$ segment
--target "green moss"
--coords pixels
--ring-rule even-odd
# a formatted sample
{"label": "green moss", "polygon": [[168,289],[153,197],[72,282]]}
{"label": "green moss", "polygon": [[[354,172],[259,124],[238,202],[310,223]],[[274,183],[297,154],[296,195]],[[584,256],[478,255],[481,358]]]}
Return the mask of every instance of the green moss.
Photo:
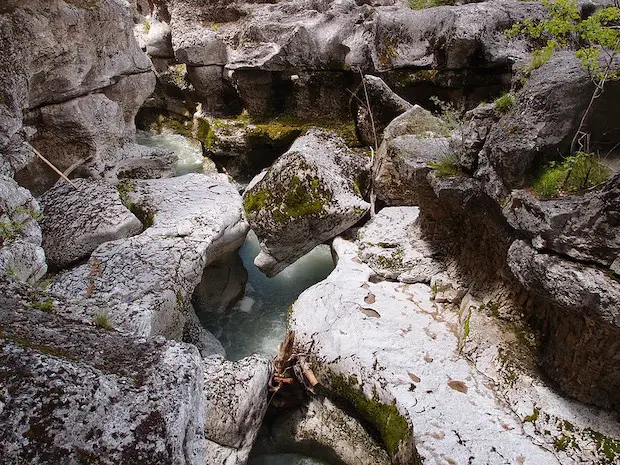
{"label": "green moss", "polygon": [[143,20],[143,25],[146,32],[149,33],[151,26],[148,20],[144,19],[146,20]]}
{"label": "green moss", "polygon": [[534,424],[538,420],[540,412],[540,408],[535,407],[533,410],[532,414],[527,416],[523,419],[523,423],[525,423],[530,422]]}
{"label": "green moss", "polygon": [[320,215],[324,210],[324,206],[331,201],[331,193],[321,189],[317,178],[306,177],[306,182],[302,182],[298,176],[293,176],[289,182],[284,197],[282,204],[282,212],[287,216],[293,218],[310,215]]}
{"label": "green moss", "polygon": [[590,429],[587,429],[583,431],[590,436],[596,445],[597,452],[602,453],[610,465],[611,464],[616,464],[620,458],[620,441],[606,436]]}
{"label": "green moss", "polygon": [[271,192],[267,189],[259,189],[257,190],[253,189],[246,192],[243,197],[243,203],[246,214],[250,215],[265,208],[272,200],[272,196]]}
{"label": "green moss", "polygon": [[509,92],[504,94],[494,101],[494,105],[496,110],[501,113],[505,113],[509,111],[513,107],[515,102],[515,95]]}
{"label": "green moss", "polygon": [[409,0],[409,7],[414,10],[418,10],[440,6],[449,5],[455,5],[458,0]]}
{"label": "green moss", "polygon": [[330,378],[330,387],[333,393],[339,397],[348,400],[358,413],[376,427],[388,453],[393,457],[398,451],[401,444],[411,442],[412,429],[408,422],[399,412],[394,404],[384,404],[379,401],[376,390],[373,390],[373,395],[371,399],[367,398],[363,392],[356,377],[349,377],[348,379],[343,376],[333,374]]}
{"label": "green moss", "polygon": [[127,208],[131,210],[133,206],[133,203],[130,196],[130,193],[135,192],[136,185],[134,181],[128,180],[123,180],[117,185],[117,189],[119,193],[120,198],[122,202]]}
{"label": "green moss", "polygon": [[176,301],[178,306],[182,306],[184,302],[183,296],[180,290],[176,292]]}
{"label": "green moss", "polygon": [[432,168],[439,177],[451,177],[463,174],[458,165],[459,159],[457,154],[454,153],[440,157],[437,162],[429,162],[428,166]]}
{"label": "green moss", "polygon": [[569,446],[575,442],[573,438],[569,438],[571,437],[564,435],[559,436],[554,442],[554,448],[558,451],[562,451],[566,450]]}
{"label": "green moss", "polygon": [[33,301],[30,303],[30,307],[34,309],[46,312],[51,312],[53,308],[53,301],[51,298],[47,297],[46,299]]}
{"label": "green moss", "polygon": [[470,333],[470,322],[472,313],[470,308],[470,311],[469,309],[468,314],[464,322],[464,340],[465,338],[466,340]]}
{"label": "green moss", "polygon": [[46,355],[72,360],[76,359],[70,353],[62,349],[43,344],[41,344],[31,341],[24,336],[21,336],[0,332],[0,339],[12,341],[24,349],[30,349]]}
{"label": "green moss", "polygon": [[214,132],[212,126],[209,121],[203,118],[198,118],[196,134],[196,138],[203,143],[205,148],[208,149],[212,149],[217,141],[217,137]]}

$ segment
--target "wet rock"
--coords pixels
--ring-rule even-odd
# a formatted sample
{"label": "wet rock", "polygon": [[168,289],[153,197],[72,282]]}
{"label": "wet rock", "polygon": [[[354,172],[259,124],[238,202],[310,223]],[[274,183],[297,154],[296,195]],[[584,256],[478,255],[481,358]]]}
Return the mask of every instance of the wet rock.
{"label": "wet rock", "polygon": [[190,306],[188,310],[186,322],[184,327],[182,340],[197,347],[202,357],[210,357],[215,356],[226,357],[226,352],[220,341],[215,336],[205,329],[195,312],[194,308]]}
{"label": "wet rock", "polygon": [[[363,144],[374,147],[378,145],[382,139],[383,132],[387,125],[398,116],[414,106],[400,97],[392,91],[382,79],[374,76],[367,75],[355,94],[356,98],[352,100],[354,111],[354,116],[358,133]],[[372,114],[372,118],[367,106],[367,101],[366,96],[367,94]]]}
{"label": "wet rock", "polygon": [[347,229],[361,219],[370,207],[361,197],[359,189],[359,179],[365,169],[366,160],[346,147],[343,140],[331,133],[314,129],[295,141],[289,151],[283,155],[265,172],[257,176],[250,184],[244,194],[244,206],[250,225],[259,238],[261,250],[254,263],[269,276],[275,275],[319,244],[328,240]]}
{"label": "wet rock", "polygon": [[376,197],[389,205],[417,205],[419,201],[420,184],[426,184],[426,175],[432,170],[430,163],[436,163],[449,155],[450,130],[444,122],[421,107],[416,105],[411,109],[394,119],[386,128],[384,134],[384,139],[379,148],[373,169]]}
{"label": "wet rock", "polygon": [[[199,282],[205,267],[239,248],[244,240],[249,227],[243,218],[241,197],[224,176],[190,174],[176,178],[142,181],[129,181],[120,188],[122,195],[132,210],[147,228],[141,235],[102,244],[92,254],[87,263],[60,275],[50,289],[60,295],[92,304],[93,309],[99,304],[109,307],[109,315],[117,327],[129,332],[142,335],[163,335],[168,338],[181,339],[188,316],[191,296]],[[86,305],[83,310],[78,311],[71,317],[93,321],[93,310]]]}
{"label": "wet rock", "polygon": [[362,261],[372,268],[375,273],[383,278],[408,283],[414,283],[418,282],[429,283],[432,277],[444,269],[439,252],[436,248],[422,238],[418,223],[419,207],[385,207],[358,231],[357,244],[360,250],[359,256]]}
{"label": "wet rock", "polygon": [[224,463],[234,465],[242,465],[246,463],[255,440],[267,407],[268,385],[271,374],[271,361],[258,356],[250,356],[236,362],[225,361],[217,358],[209,358],[205,360],[205,370],[204,393],[206,404],[205,437],[219,446],[209,448],[205,463]]}
{"label": "wet rock", "polygon": [[41,230],[37,220],[40,216],[40,208],[38,203],[26,189],[19,187],[13,179],[0,176],[0,276],[24,282],[34,283],[44,275],[47,269],[44,251],[41,246],[42,239]]}
{"label": "wet rock", "polygon": [[258,447],[266,447],[269,451],[295,452],[319,458],[332,463],[342,463],[346,465],[386,465],[391,463],[386,452],[364,428],[360,421],[344,411],[327,398],[323,397],[317,397],[310,400],[307,404],[292,412],[285,413],[271,421],[266,437],[259,436]]}
{"label": "wet rock", "polygon": [[205,268],[202,275],[202,279],[200,283],[196,288],[192,297],[192,302],[197,311],[201,313],[223,314],[242,296],[245,289],[245,285],[248,279],[248,274],[239,255],[236,253]]}
{"label": "wet rock", "polygon": [[62,268],[76,261],[87,257],[101,244],[137,234],[142,230],[142,223],[123,204],[116,187],[103,181],[74,179],[76,189],[64,181],[59,181],[55,186],[40,197],[39,201],[43,211],[41,225],[43,233],[43,244],[48,262],[52,266]]}
{"label": "wet rock", "polygon": [[[291,325],[299,349],[310,354],[315,375],[330,395],[349,402],[361,416],[374,425],[394,463],[439,463],[449,459],[457,463],[500,464],[510,462],[560,464],[553,452],[540,448],[535,438],[530,437],[522,430],[521,421],[494,390],[494,386],[472,366],[469,360],[458,355],[460,334],[453,332],[458,316],[455,312],[433,302],[431,289],[423,284],[410,285],[386,282],[370,282],[372,270],[359,262],[356,246],[337,237],[332,245],[339,258],[337,267],[327,279],[304,292],[293,306]],[[374,294],[374,303],[368,303],[368,294]]]}

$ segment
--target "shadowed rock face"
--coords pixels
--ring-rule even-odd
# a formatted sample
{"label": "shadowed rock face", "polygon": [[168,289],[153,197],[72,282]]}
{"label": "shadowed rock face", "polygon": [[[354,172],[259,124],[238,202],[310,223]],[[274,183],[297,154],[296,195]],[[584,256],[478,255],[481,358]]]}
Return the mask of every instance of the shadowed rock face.
{"label": "shadowed rock face", "polygon": [[12,173],[18,170],[17,181],[39,195],[52,185],[58,177],[44,163],[35,158],[30,147],[23,144],[26,140],[63,171],[77,164],[82,175],[100,175],[123,159],[136,157],[129,148],[135,136],[134,118],[140,106],[154,89],[155,79],[149,59],[138,47],[132,32],[132,16],[127,4],[118,0],[76,1],[55,0],[43,2],[31,0],[16,2],[10,0],[0,15],[0,30],[2,54],[0,58],[0,90],[2,109],[0,113],[0,152],[12,162]]}

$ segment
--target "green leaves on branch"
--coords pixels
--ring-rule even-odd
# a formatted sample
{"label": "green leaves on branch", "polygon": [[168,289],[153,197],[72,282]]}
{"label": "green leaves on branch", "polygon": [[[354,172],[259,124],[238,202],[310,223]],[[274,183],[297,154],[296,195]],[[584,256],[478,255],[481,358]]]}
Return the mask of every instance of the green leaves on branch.
{"label": "green leaves on branch", "polygon": [[[557,48],[567,48],[574,49],[584,68],[590,72],[595,82],[599,82],[617,77],[616,72],[609,69],[614,52],[620,51],[620,31],[612,26],[620,19],[620,8],[612,7],[600,9],[583,21],[576,0],[543,0],[542,4],[548,9],[549,18],[538,21],[527,19],[521,23],[517,23],[505,32],[506,37],[513,38],[519,35],[524,35],[539,41],[539,48],[533,52],[533,60],[529,67],[531,71],[545,63]],[[599,57],[604,50],[610,60],[601,68]]]}

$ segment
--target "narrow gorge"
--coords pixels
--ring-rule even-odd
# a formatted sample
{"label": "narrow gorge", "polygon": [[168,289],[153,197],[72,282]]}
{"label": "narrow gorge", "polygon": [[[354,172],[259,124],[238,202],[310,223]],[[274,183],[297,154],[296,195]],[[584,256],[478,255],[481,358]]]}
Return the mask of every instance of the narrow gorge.
{"label": "narrow gorge", "polygon": [[428,0],[0,0],[0,464],[351,465],[608,465],[620,463],[620,173],[620,6],[613,0],[478,1]]}

